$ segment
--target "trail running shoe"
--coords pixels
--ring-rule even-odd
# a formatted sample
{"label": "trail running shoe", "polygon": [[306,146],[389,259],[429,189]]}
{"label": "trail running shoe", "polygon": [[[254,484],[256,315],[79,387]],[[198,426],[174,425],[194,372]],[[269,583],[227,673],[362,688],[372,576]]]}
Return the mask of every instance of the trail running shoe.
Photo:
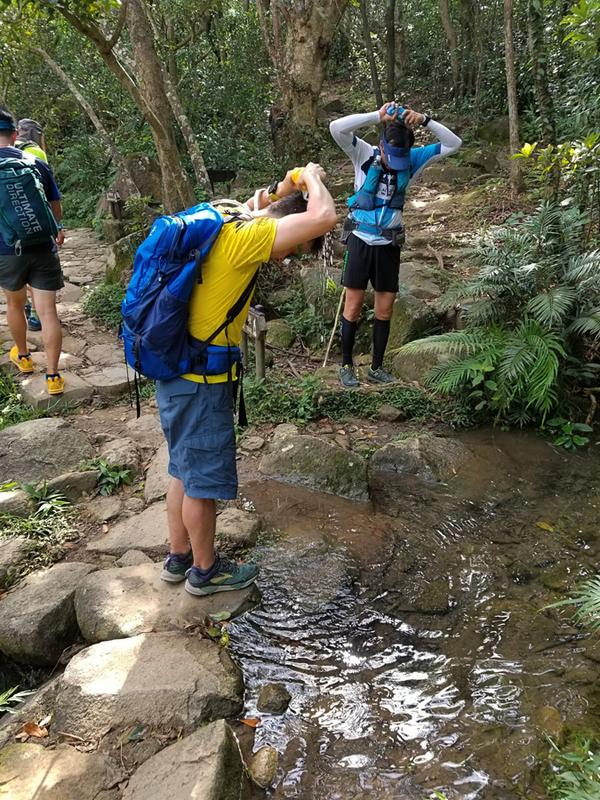
{"label": "trail running shoe", "polygon": [[9,355],[9,359],[18,369],[21,373],[28,374],[32,373],[34,369],[33,361],[30,353],[24,354],[19,354],[17,344],[11,348]]}
{"label": "trail running shoe", "polygon": [[192,566],[187,573],[187,578],[184,589],[192,595],[207,595],[223,591],[232,591],[244,588],[254,582],[259,572],[258,566],[250,562],[241,564],[217,554],[214,567],[208,574],[203,575],[197,567]]}
{"label": "trail running shoe", "polygon": [[340,382],[344,388],[357,388],[360,384],[353,365],[343,365],[339,371]]}
{"label": "trail running shoe", "polygon": [[64,378],[59,374],[52,375],[46,375],[47,390],[49,395],[58,395],[63,394],[64,390],[65,382]]}
{"label": "trail running shoe", "polygon": [[27,326],[30,331],[38,332],[42,330],[42,325],[40,320],[35,311],[36,310],[32,310],[28,318]]}
{"label": "trail running shoe", "polygon": [[381,367],[374,370],[370,368],[367,375],[367,379],[370,383],[381,384],[388,384],[395,383],[396,379],[389,373]]}
{"label": "trail running shoe", "polygon": [[163,581],[178,583],[185,580],[187,571],[193,566],[193,555],[191,549],[188,554],[184,555],[176,553],[170,553],[166,558],[163,564],[163,568],[160,577]]}

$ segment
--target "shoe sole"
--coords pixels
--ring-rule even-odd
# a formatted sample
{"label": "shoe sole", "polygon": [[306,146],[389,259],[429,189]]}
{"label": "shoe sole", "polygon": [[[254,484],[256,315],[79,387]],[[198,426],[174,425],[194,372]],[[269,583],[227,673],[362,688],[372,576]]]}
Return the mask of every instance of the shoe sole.
{"label": "shoe sole", "polygon": [[189,593],[196,596],[203,596],[225,591],[236,591],[247,587],[256,581],[257,576],[255,576],[242,583],[234,585],[211,586],[206,589],[194,587],[187,579],[185,585],[185,590]]}
{"label": "shoe sole", "polygon": [[160,575],[160,579],[166,582],[175,583],[180,583],[186,579],[185,574],[180,576],[169,572],[167,570],[163,569]]}
{"label": "shoe sole", "polygon": [[48,395],[51,396],[59,396],[64,394],[64,389],[59,390],[61,391],[52,391],[48,390]]}

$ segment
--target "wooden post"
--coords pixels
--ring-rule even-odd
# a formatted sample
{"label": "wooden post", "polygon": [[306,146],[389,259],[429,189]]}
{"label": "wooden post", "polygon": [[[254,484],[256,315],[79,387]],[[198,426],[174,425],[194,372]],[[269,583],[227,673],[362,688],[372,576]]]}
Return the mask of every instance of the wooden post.
{"label": "wooden post", "polygon": [[257,377],[263,379],[265,376],[265,347],[267,328],[267,322],[264,313],[252,307],[250,307],[247,319],[243,327],[243,335],[242,346],[244,350],[244,359],[247,364],[247,341],[248,337],[253,338],[255,343],[255,371]]}

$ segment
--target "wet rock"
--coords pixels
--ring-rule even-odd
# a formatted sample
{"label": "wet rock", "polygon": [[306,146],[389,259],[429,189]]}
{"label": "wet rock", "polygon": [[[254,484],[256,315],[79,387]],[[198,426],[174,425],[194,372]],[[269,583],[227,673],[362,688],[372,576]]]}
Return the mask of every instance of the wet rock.
{"label": "wet rock", "polygon": [[565,726],[558,708],[551,706],[545,706],[535,711],[535,723],[542,733],[549,735],[554,741],[558,743],[562,736]]}
{"label": "wet rock", "polygon": [[257,707],[260,712],[265,712],[275,714],[281,714],[285,712],[291,700],[291,695],[283,685],[274,683],[269,683],[262,687],[257,702]]}
{"label": "wet rock", "polygon": [[26,517],[30,515],[32,509],[31,500],[28,494],[24,491],[19,489],[8,491],[4,491],[0,492],[0,515],[5,514],[20,517]]}
{"label": "wet rock", "polygon": [[235,508],[227,508],[217,517],[216,528],[216,534],[218,538],[239,547],[251,547],[256,543],[257,537],[261,527],[261,520],[256,514]]}
{"label": "wet rock", "polygon": [[121,502],[119,498],[112,496],[98,496],[88,503],[87,507],[92,516],[99,522],[107,522],[117,517],[121,511]]}
{"label": "wet rock", "polygon": [[262,788],[267,788],[273,784],[277,773],[279,754],[275,748],[268,746],[263,746],[252,757],[249,766],[249,771],[252,779],[256,784]]}
{"label": "wet rock", "polygon": [[201,800],[239,800],[243,768],[238,746],[231,730],[224,720],[218,720],[202,728],[158,753],[142,765],[131,778],[123,794],[123,800],[147,800],[151,798],[169,798],[173,800],[190,800],[194,798]]}
{"label": "wet rock", "polygon": [[0,473],[4,480],[14,480],[26,483],[35,483],[52,478],[58,474],[66,473],[76,469],[82,460],[92,457],[93,449],[87,437],[61,418],[48,418],[23,422],[0,431]]}
{"label": "wet rock", "polygon": [[152,459],[149,467],[146,473],[144,488],[144,499],[148,504],[165,497],[170,481],[170,477],[168,473],[169,455],[167,442],[165,441],[159,448]]}
{"label": "wet rock", "polygon": [[98,800],[102,792],[111,789],[124,777],[104,755],[97,753],[83,753],[65,744],[49,749],[36,744],[25,743],[23,744],[11,744],[2,750],[0,760],[0,796],[14,800],[31,800],[36,797],[45,800]]}
{"label": "wet rock", "polygon": [[437,316],[429,306],[422,300],[408,293],[403,293],[398,295],[394,303],[393,315],[390,324],[390,334],[388,342],[388,352],[400,347],[409,341],[421,337],[436,327],[437,323]]}
{"label": "wet rock", "polygon": [[143,447],[149,447],[156,448],[163,442],[164,437],[159,418],[153,414],[143,414],[137,419],[130,420],[127,424],[127,431],[130,438]]}
{"label": "wet rock", "polygon": [[168,531],[166,507],[164,503],[159,503],[150,506],[140,513],[117,522],[109,532],[89,543],[86,549],[91,552],[108,554],[120,556],[130,549],[138,549],[150,556],[164,556],[166,552],[168,539]]}
{"label": "wet rock", "polygon": [[[62,375],[65,380],[65,388],[63,394],[55,396],[48,396],[45,374],[41,373],[36,373],[21,380],[20,389],[26,403],[37,409],[49,409],[54,412],[69,406],[76,405],[89,401],[93,394],[93,387],[79,375],[73,372],[62,371]],[[33,423],[20,423],[24,425]]]}
{"label": "wet rock", "polygon": [[72,504],[80,499],[83,495],[90,494],[95,491],[97,485],[99,474],[96,470],[86,470],[88,471],[71,472],[60,475],[48,482],[48,490],[62,493]]}
{"label": "wet rock", "polygon": [[82,375],[85,380],[101,398],[110,399],[124,394],[130,389],[130,379],[124,364],[111,365],[112,366],[96,367],[82,371]]}
{"label": "wet rock", "polygon": [[241,672],[227,652],[210,641],[177,633],[150,633],[131,638],[103,642],[93,645],[74,656],[65,669],[58,694],[53,725],[56,729],[85,738],[93,738],[110,728],[119,730],[136,724],[147,725],[159,733],[178,731],[189,734],[208,721],[235,716],[243,709]]}
{"label": "wet rock", "polygon": [[140,470],[140,454],[136,444],[130,438],[120,438],[111,441],[102,447],[100,457],[106,460],[109,465],[122,467],[130,470],[133,476],[137,475]]}
{"label": "wet rock", "polygon": [[202,624],[208,615],[226,613],[233,617],[250,607],[257,596],[253,586],[237,591],[224,592],[197,598],[184,591],[183,587],[160,580],[162,563],[144,563],[137,566],[103,569],[89,576],[79,586],[75,596],[75,608],[78,625],[84,637],[89,643],[127,637],[154,630],[167,631],[176,627],[182,629],[189,624]]}
{"label": "wet rock", "polygon": [[259,468],[261,473],[271,478],[295,485],[299,485],[353,500],[366,501],[369,497],[367,481],[367,465],[363,458],[357,454],[347,451],[320,437],[299,435],[279,438],[273,442],[273,450],[262,458]]}
{"label": "wet rock", "polygon": [[46,665],[54,665],[65,647],[72,644],[78,634],[74,605],[75,590],[86,575],[95,569],[94,565],[75,562],[56,563],[52,568],[33,572],[17,587],[0,599],[0,650],[9,657],[20,663]]}
{"label": "wet rock", "polygon": [[400,266],[399,278],[402,290],[413,296],[424,300],[428,300],[436,298],[441,294],[440,288],[435,278],[435,272],[429,267],[423,264],[416,262],[403,262]]}
{"label": "wet rock", "polygon": [[389,444],[376,451],[371,460],[371,474],[375,476],[381,473],[393,473],[406,476],[412,476],[425,483],[444,483],[453,478],[468,458],[469,450],[458,440],[422,434]]}
{"label": "wet rock", "polygon": [[20,564],[28,558],[29,540],[23,536],[15,536],[6,538],[0,538],[0,588],[3,588],[10,584]]}
{"label": "wet rock", "polygon": [[388,404],[384,404],[378,409],[377,415],[380,420],[390,422],[397,422],[406,419],[406,413],[402,410]]}
{"label": "wet rock", "polygon": [[294,340],[295,336],[288,322],[284,319],[269,320],[266,337],[266,344],[286,350],[290,347]]}
{"label": "wet rock", "polygon": [[395,613],[415,613],[427,615],[444,615],[451,609],[453,602],[450,596],[447,578],[425,578],[421,576],[406,575],[402,587],[390,587],[391,591],[396,589],[398,596],[390,602],[389,609]]}
{"label": "wet rock", "polygon": [[138,550],[129,550],[116,561],[116,565],[121,568],[126,567],[131,567],[149,564],[153,563],[151,559],[144,553]]}

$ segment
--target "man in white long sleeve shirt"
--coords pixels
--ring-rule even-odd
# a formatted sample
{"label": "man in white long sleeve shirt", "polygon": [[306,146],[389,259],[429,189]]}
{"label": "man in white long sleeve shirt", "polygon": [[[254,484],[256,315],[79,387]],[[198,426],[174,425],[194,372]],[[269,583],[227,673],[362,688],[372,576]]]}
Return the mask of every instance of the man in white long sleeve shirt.
{"label": "man in white long sleeve shirt", "polygon": [[[355,193],[348,201],[350,212],[344,228],[347,245],[342,280],[346,293],[342,322],[342,365],[340,369],[340,381],[345,388],[353,388],[359,385],[353,363],[354,340],[368,282],[372,284],[375,296],[375,311],[372,361],[367,378],[370,382],[380,384],[390,383],[395,380],[383,367],[394,301],[399,287],[400,250],[404,239],[403,207],[406,191],[427,164],[457,151],[462,144],[461,139],[442,124],[417,111],[406,109],[402,115],[397,114],[394,104],[388,101],[378,111],[347,116],[332,122],[329,127],[334,140],[351,158],[355,171]],[[356,136],[355,130],[374,123],[383,123],[382,140],[377,148]],[[413,125],[421,125],[434,134],[439,142],[422,147],[414,147]]]}

